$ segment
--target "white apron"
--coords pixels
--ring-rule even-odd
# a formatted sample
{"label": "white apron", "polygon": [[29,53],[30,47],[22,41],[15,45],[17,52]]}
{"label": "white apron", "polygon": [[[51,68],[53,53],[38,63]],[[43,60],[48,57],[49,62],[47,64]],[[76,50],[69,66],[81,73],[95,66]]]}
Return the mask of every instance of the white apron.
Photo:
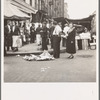
{"label": "white apron", "polygon": [[36,36],[36,41],[39,46],[41,43],[41,36],[42,35],[38,34]]}
{"label": "white apron", "polygon": [[13,44],[12,47],[18,47],[18,43],[17,42],[19,38],[19,36],[12,36],[13,40]]}

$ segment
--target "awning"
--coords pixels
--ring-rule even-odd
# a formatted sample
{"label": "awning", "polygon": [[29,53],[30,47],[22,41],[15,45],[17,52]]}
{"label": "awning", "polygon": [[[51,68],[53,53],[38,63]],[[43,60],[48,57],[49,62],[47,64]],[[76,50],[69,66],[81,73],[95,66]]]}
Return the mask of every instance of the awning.
{"label": "awning", "polygon": [[18,20],[29,19],[31,17],[26,14],[22,12],[16,7],[12,5],[9,1],[4,1],[4,18],[7,19],[14,19]]}
{"label": "awning", "polygon": [[79,19],[71,19],[65,18],[67,21],[75,23],[80,22],[84,23],[88,23],[92,20],[93,16],[93,15],[90,16],[85,18]]}
{"label": "awning", "polygon": [[89,16],[89,17],[81,19],[70,19],[62,17],[54,18],[53,19],[58,22],[62,22],[63,26],[66,22],[67,23],[69,24],[71,22],[75,24],[81,25],[88,28],[90,31],[91,27],[91,21],[93,17],[94,16]]}
{"label": "awning", "polygon": [[89,15],[91,16],[85,18],[79,19],[70,19],[66,18],[64,19],[70,23],[71,22],[75,24],[79,24],[82,25],[90,30],[91,30],[91,21],[93,17],[93,15]]}
{"label": "awning", "polygon": [[35,9],[28,4],[26,3],[22,0],[12,0],[11,3],[11,4],[15,6],[20,10],[28,14],[29,13],[37,14],[36,13],[38,10]]}

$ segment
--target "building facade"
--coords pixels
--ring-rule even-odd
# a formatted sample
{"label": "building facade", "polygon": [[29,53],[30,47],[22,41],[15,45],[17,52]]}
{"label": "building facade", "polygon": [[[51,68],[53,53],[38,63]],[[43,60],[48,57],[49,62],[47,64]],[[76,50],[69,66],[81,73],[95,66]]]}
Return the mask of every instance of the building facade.
{"label": "building facade", "polygon": [[[27,15],[32,15],[34,17],[37,11],[41,11],[46,12],[46,13],[49,17],[50,18],[64,17],[64,0],[10,0],[13,5],[18,7],[19,10],[24,11],[22,12],[29,14]],[[39,14],[38,16],[40,16]]]}
{"label": "building facade", "polygon": [[33,1],[35,0],[4,0],[6,1],[10,1],[11,4],[15,6],[21,11],[27,14],[31,14],[32,13],[34,14],[38,11],[35,9],[35,5]]}
{"label": "building facade", "polygon": [[36,4],[35,9],[40,10],[47,12],[48,16],[52,18],[60,17],[64,17],[64,0],[35,0],[36,3],[35,6]]}
{"label": "building facade", "polygon": [[66,3],[64,3],[64,18],[69,18],[68,11],[68,4]]}
{"label": "building facade", "polygon": [[45,0],[45,4],[48,12],[48,15],[53,18],[62,17],[64,17],[64,0]]}
{"label": "building facade", "polygon": [[[27,8],[28,8],[31,10],[35,9],[38,10],[42,10],[46,12],[47,12],[48,16],[52,17],[53,18],[60,17],[64,17],[64,0],[12,0],[10,1],[14,1],[12,3],[17,6],[23,5],[24,6]],[[26,11],[28,10],[23,10]],[[22,2],[24,1],[24,3]],[[19,8],[21,8],[20,6]],[[27,7],[26,6],[27,4]]]}

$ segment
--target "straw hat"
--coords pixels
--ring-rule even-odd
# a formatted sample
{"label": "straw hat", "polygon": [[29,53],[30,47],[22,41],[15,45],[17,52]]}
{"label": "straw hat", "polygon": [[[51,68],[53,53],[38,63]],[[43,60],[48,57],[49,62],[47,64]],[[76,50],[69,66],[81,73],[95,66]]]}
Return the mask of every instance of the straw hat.
{"label": "straw hat", "polygon": [[68,26],[67,22],[66,24],[63,25]]}

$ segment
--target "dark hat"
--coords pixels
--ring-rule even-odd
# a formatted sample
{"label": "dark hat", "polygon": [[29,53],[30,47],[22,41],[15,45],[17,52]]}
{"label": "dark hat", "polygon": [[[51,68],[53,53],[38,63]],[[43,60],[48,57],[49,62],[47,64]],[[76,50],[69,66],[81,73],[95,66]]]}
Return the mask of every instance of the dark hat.
{"label": "dark hat", "polygon": [[58,22],[58,24],[62,24],[62,22]]}
{"label": "dark hat", "polygon": [[43,24],[46,24],[46,21],[44,21]]}
{"label": "dark hat", "polygon": [[55,25],[58,23],[55,21],[52,23]]}

